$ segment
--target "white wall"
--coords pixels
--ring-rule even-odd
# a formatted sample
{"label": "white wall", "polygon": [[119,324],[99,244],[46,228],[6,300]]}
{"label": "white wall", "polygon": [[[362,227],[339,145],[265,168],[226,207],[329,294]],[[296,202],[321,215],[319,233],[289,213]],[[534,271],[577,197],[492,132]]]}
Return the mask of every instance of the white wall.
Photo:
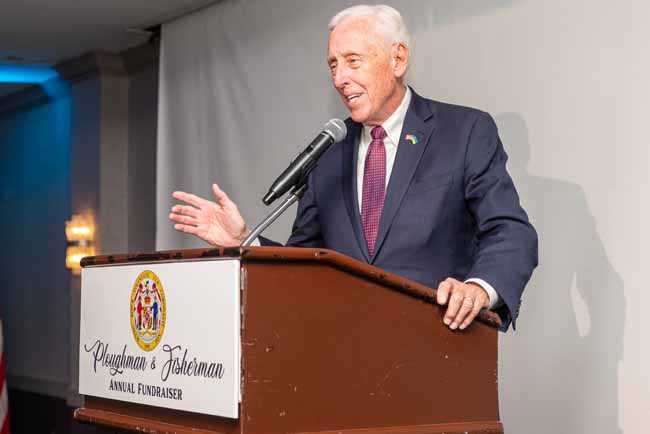
{"label": "white wall", "polygon": [[[650,347],[644,319],[650,298],[644,277],[644,247],[650,240],[645,218],[649,208],[644,189],[648,186],[648,131],[643,123],[650,115],[650,7],[646,1],[474,0],[393,1],[403,12],[413,31],[413,61],[409,80],[420,94],[441,100],[478,107],[493,114],[510,157],[509,167],[540,238],[540,265],[525,293],[517,332],[501,337],[500,381],[502,418],[508,433],[641,434],[650,410]],[[185,100],[178,107],[200,117],[192,123],[165,127],[176,132],[200,130],[201,149],[191,174],[180,178],[173,165],[161,167],[160,155],[174,155],[183,138],[176,136],[159,155],[157,247],[181,247],[189,241],[173,234],[166,220],[171,188],[183,188],[207,195],[210,181],[217,180],[226,186],[252,222],[265,213],[260,200],[269,182],[330,115],[346,116],[330,86],[325,62],[326,24],[331,15],[350,1],[225,1],[202,13],[192,45],[207,37],[219,68],[218,77],[207,76],[199,57],[185,61],[185,67],[200,64],[189,84],[205,79],[214,86],[203,87],[202,107]],[[165,48],[163,44],[161,100],[179,102],[183,95],[165,95]],[[289,232],[289,217],[270,233],[282,239]],[[278,126],[263,138],[250,126]],[[223,150],[233,140],[240,144],[238,152]],[[162,120],[175,118],[171,103]],[[244,155],[263,155],[262,159],[246,159]]]}
{"label": "white wall", "polygon": [[479,107],[494,114],[510,158],[509,165],[525,205],[540,235],[540,265],[526,291],[518,331],[501,339],[501,411],[509,433],[640,433],[650,411],[650,377],[645,370],[650,358],[644,318],[650,300],[644,279],[643,246],[650,240],[644,218],[648,211],[648,143],[650,135],[643,122],[650,116],[650,6],[645,1],[514,1],[475,13],[469,2],[466,10],[441,25],[427,25],[426,18],[446,14],[434,1],[415,15],[409,14],[415,28],[416,56],[412,78],[421,92],[441,99]]}

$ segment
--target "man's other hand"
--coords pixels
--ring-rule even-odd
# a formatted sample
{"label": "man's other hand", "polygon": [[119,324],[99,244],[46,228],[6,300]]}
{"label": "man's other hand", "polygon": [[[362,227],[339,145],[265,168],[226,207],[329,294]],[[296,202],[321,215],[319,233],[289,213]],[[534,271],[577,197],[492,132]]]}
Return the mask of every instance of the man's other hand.
{"label": "man's other hand", "polygon": [[250,232],[246,226],[236,204],[230,200],[226,193],[221,190],[216,183],[212,187],[216,202],[210,201],[189,193],[178,191],[173,192],[172,196],[187,205],[178,204],[172,207],[169,219],[175,222],[174,229],[180,232],[188,233],[196,236],[212,245],[228,247],[239,246]]}
{"label": "man's other hand", "polygon": [[437,302],[441,305],[449,304],[443,322],[453,330],[457,328],[464,329],[469,326],[481,309],[489,307],[489,297],[487,292],[479,285],[473,282],[465,283],[452,278],[447,278],[439,284],[437,291]]}

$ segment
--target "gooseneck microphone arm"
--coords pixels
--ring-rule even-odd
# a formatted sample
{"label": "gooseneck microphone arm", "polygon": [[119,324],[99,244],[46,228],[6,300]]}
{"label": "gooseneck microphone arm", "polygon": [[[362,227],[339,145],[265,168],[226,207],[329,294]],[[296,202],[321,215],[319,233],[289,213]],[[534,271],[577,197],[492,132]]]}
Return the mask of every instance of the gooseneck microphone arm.
{"label": "gooseneck microphone arm", "polygon": [[282,203],[276,208],[261,222],[257,225],[241,244],[242,247],[247,247],[269,226],[294,203],[300,199],[304,194],[307,188],[307,181],[294,187]]}

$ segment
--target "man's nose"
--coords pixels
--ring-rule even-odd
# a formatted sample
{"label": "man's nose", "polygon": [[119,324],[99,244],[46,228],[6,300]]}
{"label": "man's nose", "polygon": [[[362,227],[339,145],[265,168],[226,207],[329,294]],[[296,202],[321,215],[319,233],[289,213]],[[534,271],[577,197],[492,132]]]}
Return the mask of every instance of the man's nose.
{"label": "man's nose", "polygon": [[335,87],[335,88],[340,89],[344,88],[346,84],[350,83],[349,82],[349,78],[347,72],[344,68],[337,68],[334,73],[333,76],[333,83]]}

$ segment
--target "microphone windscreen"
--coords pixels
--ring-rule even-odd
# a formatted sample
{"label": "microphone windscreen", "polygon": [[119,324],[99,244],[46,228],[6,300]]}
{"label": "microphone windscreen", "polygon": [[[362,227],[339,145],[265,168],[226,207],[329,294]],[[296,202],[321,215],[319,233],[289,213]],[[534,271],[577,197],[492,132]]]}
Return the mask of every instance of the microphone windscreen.
{"label": "microphone windscreen", "polygon": [[323,130],[333,138],[335,142],[340,142],[346,137],[347,133],[347,128],[345,124],[342,120],[338,119],[330,119],[325,125]]}

